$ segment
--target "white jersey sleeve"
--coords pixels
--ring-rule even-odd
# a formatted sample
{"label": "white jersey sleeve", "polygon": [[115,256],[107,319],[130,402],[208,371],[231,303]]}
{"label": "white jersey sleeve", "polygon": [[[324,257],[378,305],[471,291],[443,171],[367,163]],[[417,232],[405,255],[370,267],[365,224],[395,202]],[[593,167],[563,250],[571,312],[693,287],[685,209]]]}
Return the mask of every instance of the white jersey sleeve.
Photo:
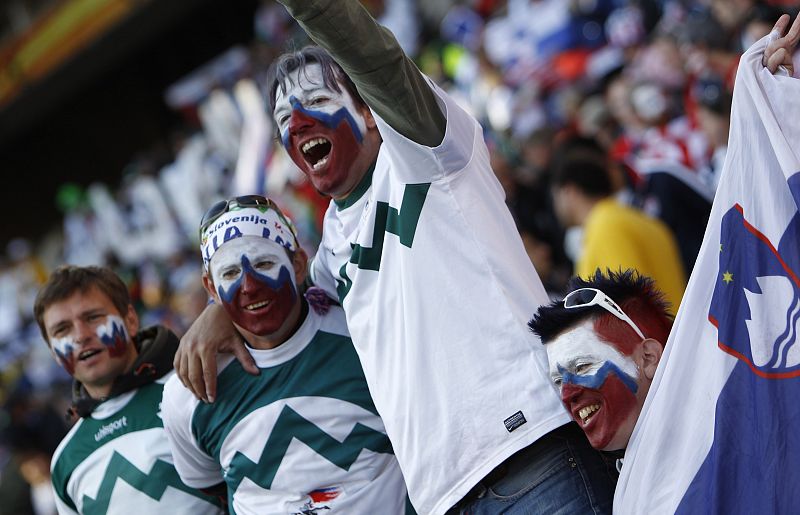
{"label": "white jersey sleeve", "polygon": [[194,488],[205,488],[213,486],[223,481],[222,471],[217,461],[200,448],[195,440],[191,427],[193,413],[199,402],[188,389],[184,387],[175,374],[167,382],[164,388],[162,403],[162,416],[165,432],[167,436],[176,469],[182,481],[187,485]]}
{"label": "white jersey sleeve", "polygon": [[321,243],[316,254],[311,262],[309,266],[309,275],[312,283],[316,286],[323,289],[331,299],[339,299],[336,286],[336,282],[329,270],[326,262],[327,252],[324,246]]}
{"label": "white jersey sleeve", "polygon": [[451,97],[431,80],[427,79],[430,86],[436,97],[440,107],[446,116],[446,126],[445,137],[437,147],[427,147],[404,137],[398,133],[385,121],[373,113],[384,141],[381,150],[392,163],[402,163],[402,166],[392,166],[391,173],[396,174],[396,180],[408,184],[415,184],[433,182],[446,178],[465,169],[471,163],[476,147],[476,134],[482,135],[480,124]]}

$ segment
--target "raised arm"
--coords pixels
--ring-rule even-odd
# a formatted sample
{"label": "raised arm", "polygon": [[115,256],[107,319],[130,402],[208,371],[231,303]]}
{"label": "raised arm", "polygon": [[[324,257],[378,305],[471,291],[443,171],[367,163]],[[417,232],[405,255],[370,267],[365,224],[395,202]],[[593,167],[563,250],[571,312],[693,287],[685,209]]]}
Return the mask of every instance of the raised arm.
{"label": "raised arm", "polygon": [[328,51],[354,82],[359,92],[371,109],[400,134],[420,144],[433,147],[441,143],[445,134],[446,120],[434,94],[423,75],[402,49],[391,32],[379,25],[357,0],[279,0],[315,42]]}

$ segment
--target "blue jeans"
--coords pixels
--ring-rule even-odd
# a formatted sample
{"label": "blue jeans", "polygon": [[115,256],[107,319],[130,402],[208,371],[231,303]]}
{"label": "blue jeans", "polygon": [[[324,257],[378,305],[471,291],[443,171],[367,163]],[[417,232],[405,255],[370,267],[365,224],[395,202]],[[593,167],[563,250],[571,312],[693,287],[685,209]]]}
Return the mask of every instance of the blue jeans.
{"label": "blue jeans", "polygon": [[524,515],[611,514],[614,490],[618,476],[613,457],[597,451],[591,447],[583,432],[576,423],[572,422],[549,433],[509,458],[482,481],[460,502],[449,511],[446,515],[493,515],[497,514]]}

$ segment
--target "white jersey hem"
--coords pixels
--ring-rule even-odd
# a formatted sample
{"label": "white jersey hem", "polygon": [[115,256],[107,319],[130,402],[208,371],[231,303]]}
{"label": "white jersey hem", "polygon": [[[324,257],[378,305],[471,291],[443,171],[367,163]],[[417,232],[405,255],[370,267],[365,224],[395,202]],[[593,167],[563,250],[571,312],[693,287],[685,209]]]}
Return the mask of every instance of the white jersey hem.
{"label": "white jersey hem", "polygon": [[571,421],[570,417],[565,413],[559,414],[532,428],[528,432],[501,449],[482,465],[448,491],[432,510],[430,515],[443,515],[466,495],[480,481],[494,469],[515,453],[534,443],[547,434]]}

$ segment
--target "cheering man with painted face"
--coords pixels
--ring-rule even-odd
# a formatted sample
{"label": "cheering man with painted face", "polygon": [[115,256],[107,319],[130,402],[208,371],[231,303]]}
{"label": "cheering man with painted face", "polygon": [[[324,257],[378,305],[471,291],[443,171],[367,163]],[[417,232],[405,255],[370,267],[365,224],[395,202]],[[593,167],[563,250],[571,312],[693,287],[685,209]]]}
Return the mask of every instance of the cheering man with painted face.
{"label": "cheering man with painted face", "polygon": [[183,484],[175,470],[161,420],[160,406],[164,381],[171,375],[173,357],[178,345],[178,338],[164,327],[153,327],[137,333],[139,323],[125,284],[107,268],[66,266],[55,270],[37,296],[34,308],[35,318],[58,363],[74,378],[74,402],[72,410],[80,419],[58,447],[52,459],[52,479],[59,514],[82,514],[129,513],[134,507],[143,513],[200,514],[221,513],[219,501]]}
{"label": "cheering man with painted face", "polygon": [[[286,151],[319,191],[334,198],[325,215],[322,241],[311,266],[311,281],[340,301],[372,395],[400,463],[412,503],[419,513],[439,515],[449,511],[479,513],[509,510],[549,513],[559,510],[609,512],[614,480],[607,474],[603,460],[568,417],[547,377],[546,352],[526,327],[531,311],[548,300],[505,203],[504,193],[489,164],[489,155],[478,122],[416,68],[388,31],[378,25],[357,0],[281,1],[320,47],[283,55],[273,65],[269,93],[270,107]],[[209,333],[219,330],[221,309],[211,308],[190,332],[176,361],[184,381],[205,400],[213,397],[215,355],[219,345],[209,341]],[[241,346],[225,344],[241,355]]]}
{"label": "cheering man with painted face", "polygon": [[340,307],[331,307],[322,315],[309,307],[298,287],[305,279],[307,260],[305,252],[299,248],[291,224],[272,201],[255,195],[219,202],[208,211],[201,226],[202,252],[205,266],[204,285],[216,304],[221,305],[247,343],[247,348],[260,372],[257,376],[246,373],[233,357],[221,355],[218,362],[220,395],[214,404],[201,403],[176,378],[168,382],[164,391],[164,424],[171,443],[177,471],[187,484],[204,489],[225,481],[230,508],[237,514],[263,514],[363,513],[400,514],[405,513],[406,492],[402,476],[381,420],[371,399],[358,357],[347,332],[344,314]]}
{"label": "cheering man with painted face", "polygon": [[596,449],[607,451],[621,450],[627,446],[657,368],[672,322],[662,293],[655,288],[653,281],[630,270],[604,275],[598,270],[590,280],[573,279],[565,299],[540,308],[529,325],[546,346],[552,382],[561,392],[562,402]]}

